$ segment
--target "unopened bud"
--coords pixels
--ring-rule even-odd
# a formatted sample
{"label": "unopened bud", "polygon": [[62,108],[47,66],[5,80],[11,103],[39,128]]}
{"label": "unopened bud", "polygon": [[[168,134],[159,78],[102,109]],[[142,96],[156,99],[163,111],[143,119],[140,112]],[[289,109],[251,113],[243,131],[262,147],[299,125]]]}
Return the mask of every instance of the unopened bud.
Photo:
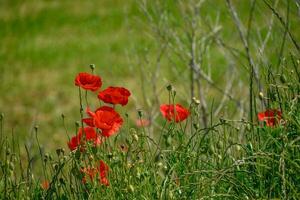
{"label": "unopened bud", "polygon": [[169,85],[166,87],[168,91],[171,91],[172,89],[172,85]]}
{"label": "unopened bud", "polygon": [[173,91],[173,95],[175,98],[176,94],[176,91],[174,89]]}
{"label": "unopened bud", "polygon": [[285,75],[282,74],[280,77],[281,84],[282,82],[283,84],[286,83],[286,79]]}
{"label": "unopened bud", "polygon": [[9,148],[6,149],[6,154],[7,156],[10,155],[11,152]]}
{"label": "unopened bud", "polygon": [[75,124],[77,128],[80,126],[80,122],[78,121],[76,121]]}
{"label": "unopened bud", "polygon": [[133,138],[135,142],[136,141],[137,142],[139,138],[137,134],[133,134]]}
{"label": "unopened bud", "polygon": [[164,165],[162,164],[164,163],[161,162],[157,163],[158,168],[159,167],[162,167]]}
{"label": "unopened bud", "polygon": [[95,64],[90,64],[90,67],[92,71],[95,69]]}
{"label": "unopened bud", "polygon": [[143,115],[142,110],[138,110],[138,116],[141,117],[142,117],[142,113]]}
{"label": "unopened bud", "polygon": [[194,104],[199,105],[200,104],[200,100],[196,99],[196,97],[193,97],[192,99],[193,103],[196,103]]}

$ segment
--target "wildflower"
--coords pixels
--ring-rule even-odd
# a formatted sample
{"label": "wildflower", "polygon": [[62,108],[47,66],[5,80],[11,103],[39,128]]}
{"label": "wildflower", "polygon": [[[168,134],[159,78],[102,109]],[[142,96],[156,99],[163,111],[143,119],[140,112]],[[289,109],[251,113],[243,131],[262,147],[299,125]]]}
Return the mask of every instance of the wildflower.
{"label": "wildflower", "polygon": [[83,183],[87,183],[87,176],[92,182],[96,176],[97,177],[99,178],[99,183],[100,183],[106,186],[109,186],[109,182],[107,178],[108,173],[109,169],[108,165],[106,165],[104,161],[100,160],[99,163],[100,164],[96,167],[91,167],[83,168],[79,171],[84,174],[84,178],[83,176],[82,181]]}
{"label": "wildflower", "polygon": [[88,112],[91,117],[92,115],[93,121],[93,125],[98,128],[101,129],[102,133],[103,136],[108,137],[114,134],[119,130],[123,123],[123,119],[121,117],[113,108],[107,106],[103,106],[99,108],[94,112],[94,113],[90,111]]}
{"label": "wildflower", "polygon": [[[90,127],[86,127],[85,126],[84,131],[82,131],[82,128],[80,128],[77,135],[71,138],[71,139],[68,143],[68,145],[71,151],[75,150],[81,144],[83,148],[80,150],[82,151],[84,150],[84,146],[85,142],[84,140],[94,142],[93,143],[96,147],[102,143],[102,138],[98,135],[97,134],[94,128]],[[83,138],[83,134],[85,135],[84,139]]]}
{"label": "wildflower", "polygon": [[91,127],[95,127],[94,123],[94,119],[92,118],[83,118],[82,121],[87,125]]}
{"label": "wildflower", "polygon": [[46,180],[44,180],[41,184],[42,189],[44,190],[48,190],[50,185],[48,181]]}
{"label": "wildflower", "polygon": [[107,165],[101,160],[100,159],[100,164],[98,168],[98,170],[100,174],[100,182],[106,186],[109,186],[109,182],[107,178],[107,176],[109,169],[108,165]]}
{"label": "wildflower", "polygon": [[270,127],[272,127],[278,124],[280,121],[282,117],[282,114],[280,110],[276,109],[270,109],[268,110],[267,110],[263,112],[258,113],[258,119],[259,121],[263,121],[267,123],[265,124]]}
{"label": "wildflower", "polygon": [[147,119],[137,119],[136,122],[136,126],[141,127],[146,127],[150,125],[150,121]]}
{"label": "wildflower", "polygon": [[68,143],[68,146],[71,151],[76,150],[74,149],[78,149],[77,148],[80,144],[80,139],[77,135],[73,137],[72,137]]}
{"label": "wildflower", "polygon": [[102,83],[101,78],[98,76],[83,72],[77,75],[75,79],[75,85],[87,90],[95,91],[99,89],[101,87]]}
{"label": "wildflower", "polygon": [[83,118],[82,121],[87,125],[91,127],[95,127],[94,120],[93,116],[95,115],[94,112],[91,111],[89,107],[87,107],[86,109],[86,113],[90,116],[87,118]]}
{"label": "wildflower", "polygon": [[81,167],[80,172],[84,174],[84,178],[83,176],[82,181],[83,183],[87,183],[87,176],[89,177],[91,181],[93,181],[95,176],[97,175],[97,170],[96,168],[92,168],[88,167],[89,168],[82,168]]}
{"label": "wildflower", "polygon": [[98,98],[106,103],[115,104],[120,104],[123,106],[127,104],[128,102],[128,98],[131,94],[126,88],[120,87],[108,87],[108,88],[102,91],[98,94]]}
{"label": "wildflower", "polygon": [[187,109],[183,107],[179,104],[174,105],[172,104],[170,105],[164,104],[160,106],[160,110],[162,114],[168,121],[172,121],[173,120],[177,123],[182,121],[186,119],[189,115],[189,111]]}

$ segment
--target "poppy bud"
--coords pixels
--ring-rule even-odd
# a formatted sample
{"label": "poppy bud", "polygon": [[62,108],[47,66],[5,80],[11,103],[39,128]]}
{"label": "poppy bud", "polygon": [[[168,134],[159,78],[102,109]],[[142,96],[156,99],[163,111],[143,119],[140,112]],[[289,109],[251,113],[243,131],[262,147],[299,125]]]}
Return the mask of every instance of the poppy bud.
{"label": "poppy bud", "polygon": [[62,185],[65,185],[65,182],[63,178],[60,178],[59,181]]}
{"label": "poppy bud", "polygon": [[89,155],[89,160],[91,161],[95,160],[94,159],[93,155]]}
{"label": "poppy bud", "polygon": [[64,120],[65,116],[62,112],[61,116]]}
{"label": "poppy bud", "polygon": [[4,113],[1,113],[0,117],[1,121],[4,117]]}
{"label": "poppy bud", "polygon": [[171,91],[172,89],[172,85],[169,85],[166,87],[168,91]]}
{"label": "poppy bud", "polygon": [[142,117],[142,110],[138,110],[138,116],[141,117]]}
{"label": "poppy bud", "polygon": [[161,162],[157,163],[158,168],[159,167],[162,167],[164,165],[162,164],[164,163]]}
{"label": "poppy bud", "polygon": [[192,100],[194,104],[199,105],[200,104],[200,100],[196,99],[196,97],[193,97]]}
{"label": "poppy bud", "polygon": [[113,157],[113,154],[111,153],[110,153],[106,156],[110,159],[114,158]]}
{"label": "poppy bud", "polygon": [[58,157],[59,157],[61,153],[61,149],[56,149],[56,153]]}
{"label": "poppy bud", "polygon": [[53,167],[56,171],[60,168],[59,167],[58,164],[54,164]]}
{"label": "poppy bud", "polygon": [[137,142],[139,138],[137,134],[133,134],[133,138],[135,142],[136,141]]}
{"label": "poppy bud", "polygon": [[173,95],[175,98],[176,94],[176,91],[174,89],[173,91]]}
{"label": "poppy bud", "polygon": [[49,154],[46,153],[44,157],[44,162],[47,162],[49,157]]}
{"label": "poppy bud", "polygon": [[76,121],[75,124],[77,128],[80,126],[80,122],[78,121]]}
{"label": "poppy bud", "polygon": [[226,122],[226,120],[222,118],[219,118],[219,119],[222,124]]}
{"label": "poppy bud", "polygon": [[264,96],[262,92],[259,92],[259,97],[261,100],[265,97]]}
{"label": "poppy bud", "polygon": [[39,127],[37,126],[39,125],[35,125],[34,127],[35,131],[37,131]]}
{"label": "poppy bud", "polygon": [[197,130],[199,129],[199,124],[193,123],[193,127]]}
{"label": "poppy bud", "polygon": [[285,75],[282,74],[280,77],[281,84],[282,82],[283,84],[286,83],[286,79]]}
{"label": "poppy bud", "polygon": [[10,155],[11,152],[9,148],[7,148],[6,153],[7,156]]}
{"label": "poppy bud", "polygon": [[95,69],[95,64],[90,64],[90,67],[92,71]]}

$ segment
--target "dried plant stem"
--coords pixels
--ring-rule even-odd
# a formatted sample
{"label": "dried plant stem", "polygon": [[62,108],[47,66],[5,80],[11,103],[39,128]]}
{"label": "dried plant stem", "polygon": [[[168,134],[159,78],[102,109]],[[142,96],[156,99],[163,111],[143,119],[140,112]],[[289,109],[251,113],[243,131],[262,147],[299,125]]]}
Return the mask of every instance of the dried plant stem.
{"label": "dried plant stem", "polygon": [[[294,45],[298,52],[300,52],[300,47],[295,38],[291,32],[288,27],[288,22],[290,21],[285,22],[284,20],[272,5],[271,5],[265,0],[262,1],[267,5],[267,7],[270,9],[280,22],[283,27],[287,29],[287,32]],[[289,4],[289,0],[287,0],[288,6]]]}
{"label": "dried plant stem", "polygon": [[[250,68],[249,71],[249,117],[251,124],[253,124],[253,118],[254,116],[253,109],[255,102],[253,88],[253,79],[255,78],[258,84],[260,92],[261,90],[262,92],[262,88],[260,85],[259,79],[257,73],[255,72],[254,63],[252,58],[250,54],[250,51],[248,41],[242,29],[243,29],[242,23],[241,23],[236,11],[235,10],[230,0],[226,0],[227,5],[231,14],[235,24],[238,30],[240,38],[242,42],[246,53],[246,57]],[[247,31],[250,32],[250,30]],[[251,23],[250,21],[249,24]],[[250,29],[250,24],[249,27]]]}

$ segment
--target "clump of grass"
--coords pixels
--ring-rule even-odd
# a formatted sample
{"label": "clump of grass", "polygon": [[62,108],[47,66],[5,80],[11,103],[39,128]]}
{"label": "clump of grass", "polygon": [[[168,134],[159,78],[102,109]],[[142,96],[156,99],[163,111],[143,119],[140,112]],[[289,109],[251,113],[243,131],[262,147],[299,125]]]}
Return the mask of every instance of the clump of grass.
{"label": "clump of grass", "polygon": [[[222,118],[216,123],[210,119],[208,128],[202,128],[202,121],[199,121],[199,102],[195,99],[190,106],[191,115],[187,121],[179,122],[159,122],[163,125],[158,131],[159,139],[150,137],[147,127],[133,128],[127,124],[117,136],[97,147],[90,143],[86,144],[86,151],[82,152],[79,147],[76,151],[67,152],[63,149],[57,149],[54,153],[41,151],[38,158],[32,158],[29,151],[26,159],[20,156],[16,147],[20,148],[15,137],[10,138],[4,137],[3,126],[3,115],[1,115],[1,199],[72,199],[76,198],[85,199],[133,199],[142,197],[148,199],[204,199],[208,198],[219,199],[248,199],[271,198],[298,199],[300,182],[298,174],[300,169],[299,132],[299,95],[295,92],[299,91],[299,84],[295,84],[294,80],[299,78],[296,72],[286,71],[295,75],[286,81],[280,76],[269,83],[270,91],[277,87],[279,93],[272,94],[272,106],[281,104],[282,121],[275,126],[269,127],[262,123],[258,124],[245,120],[236,121]],[[101,185],[96,178],[91,181],[83,182],[84,175],[81,171],[83,166],[91,166],[99,159],[105,160],[110,169],[108,174],[109,186]],[[36,174],[32,169],[32,163],[36,159],[41,159],[35,162],[35,168],[40,168],[42,173]],[[169,90],[171,101],[176,102],[175,90]],[[34,127],[37,135],[35,145],[41,150],[38,140],[38,127]],[[66,143],[69,138],[65,137]],[[78,128],[82,125],[78,123]]]}

